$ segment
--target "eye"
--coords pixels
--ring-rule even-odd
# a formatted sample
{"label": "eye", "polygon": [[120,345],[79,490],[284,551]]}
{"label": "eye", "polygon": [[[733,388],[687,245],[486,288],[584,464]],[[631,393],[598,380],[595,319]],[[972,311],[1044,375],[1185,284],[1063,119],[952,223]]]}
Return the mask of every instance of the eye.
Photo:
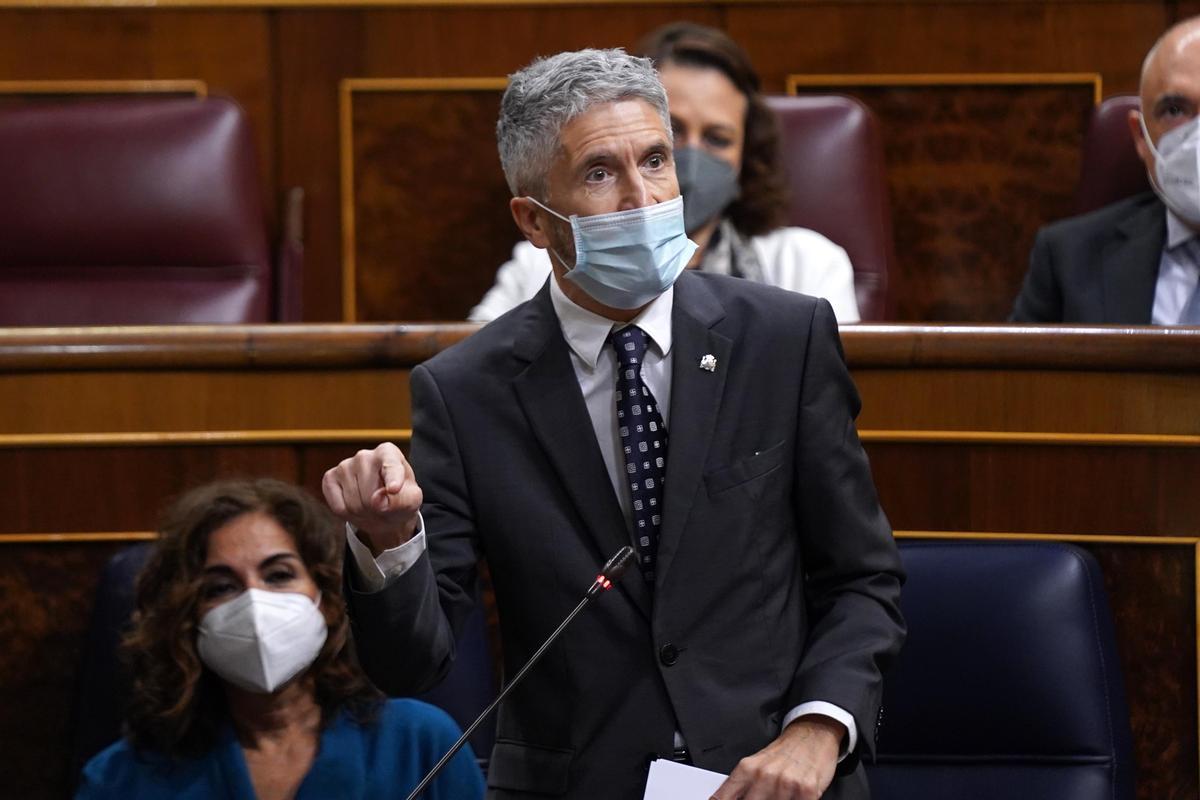
{"label": "eye", "polygon": [[727,149],[733,145],[732,138],[724,134],[712,132],[707,132],[704,137],[705,143],[711,148],[721,150]]}
{"label": "eye", "polygon": [[293,570],[285,567],[278,567],[270,569],[264,577],[267,584],[272,585],[279,585],[288,583],[295,579],[295,574]]}
{"label": "eye", "polygon": [[201,593],[202,599],[206,601],[213,600],[228,596],[237,593],[238,587],[229,581],[216,581],[206,583],[202,586]]}
{"label": "eye", "polygon": [[608,178],[610,174],[606,168],[594,168],[587,173],[586,180],[589,182],[601,182]]}
{"label": "eye", "polygon": [[1191,104],[1179,99],[1165,99],[1155,109],[1157,119],[1167,122],[1176,121],[1182,119],[1189,118],[1195,114],[1195,109]]}
{"label": "eye", "polygon": [[648,168],[656,170],[665,167],[667,163],[666,157],[662,154],[653,154],[648,157],[644,163]]}

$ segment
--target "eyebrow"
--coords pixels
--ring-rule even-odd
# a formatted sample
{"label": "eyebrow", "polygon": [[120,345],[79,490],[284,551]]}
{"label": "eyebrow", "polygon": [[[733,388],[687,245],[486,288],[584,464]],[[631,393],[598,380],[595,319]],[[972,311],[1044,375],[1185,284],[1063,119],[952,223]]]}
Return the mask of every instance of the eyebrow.
{"label": "eyebrow", "polygon": [[[260,571],[268,568],[276,563],[288,559],[294,559],[299,560],[298,554],[288,552],[279,552],[271,555],[261,561],[257,566]],[[222,564],[216,564],[204,567],[204,574],[224,574],[231,575],[235,574],[234,570],[229,566]]]}
{"label": "eyebrow", "polygon": [[[619,161],[619,157],[611,150],[604,149],[591,152],[578,160],[578,169],[584,169],[596,164],[611,163]],[[672,145],[666,139],[660,139],[644,148],[639,158],[639,161],[654,152],[659,151],[672,152]]]}
{"label": "eyebrow", "polygon": [[597,163],[609,163],[618,160],[614,152],[610,150],[598,150],[586,154],[578,160],[578,169],[585,169]]}

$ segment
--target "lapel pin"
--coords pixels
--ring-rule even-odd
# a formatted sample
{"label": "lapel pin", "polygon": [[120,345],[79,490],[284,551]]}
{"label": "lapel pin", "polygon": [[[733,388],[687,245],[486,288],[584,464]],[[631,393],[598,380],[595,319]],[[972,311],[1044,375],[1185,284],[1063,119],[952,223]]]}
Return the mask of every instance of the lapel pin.
{"label": "lapel pin", "polygon": [[711,354],[705,354],[700,360],[699,365],[701,369],[710,372],[715,372],[717,364],[717,360],[715,356]]}

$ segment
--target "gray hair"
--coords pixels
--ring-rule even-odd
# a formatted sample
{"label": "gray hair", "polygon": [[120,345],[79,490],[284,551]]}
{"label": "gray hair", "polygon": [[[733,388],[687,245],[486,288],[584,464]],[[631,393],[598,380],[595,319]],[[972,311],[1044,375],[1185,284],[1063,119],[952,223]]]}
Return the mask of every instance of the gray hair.
{"label": "gray hair", "polygon": [[509,77],[509,85],[503,96],[497,128],[497,138],[501,164],[513,196],[543,192],[550,161],[559,148],[561,129],[572,120],[596,105],[627,99],[643,99],[657,111],[669,136],[671,129],[666,93],[651,60],[626,54],[622,49],[586,49],[537,59]]}

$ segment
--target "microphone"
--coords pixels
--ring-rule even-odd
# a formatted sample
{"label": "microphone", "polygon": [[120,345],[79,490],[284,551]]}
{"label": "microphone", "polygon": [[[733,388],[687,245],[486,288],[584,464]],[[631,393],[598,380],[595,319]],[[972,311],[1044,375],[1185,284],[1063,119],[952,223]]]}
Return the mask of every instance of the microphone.
{"label": "microphone", "polygon": [[532,666],[537,663],[548,648],[591,600],[603,592],[610,589],[615,581],[619,580],[634,560],[634,552],[631,546],[626,545],[608,559],[593,583],[579,603],[563,620],[491,703],[462,734],[451,748],[424,777],[408,796],[406,800],[416,800],[446,765],[458,752],[477,728],[498,706],[514,687],[518,685]]}
{"label": "microphone", "polygon": [[612,587],[612,582],[620,579],[633,561],[634,553],[632,546],[625,545],[605,563],[595,581],[585,596],[589,599]]}

